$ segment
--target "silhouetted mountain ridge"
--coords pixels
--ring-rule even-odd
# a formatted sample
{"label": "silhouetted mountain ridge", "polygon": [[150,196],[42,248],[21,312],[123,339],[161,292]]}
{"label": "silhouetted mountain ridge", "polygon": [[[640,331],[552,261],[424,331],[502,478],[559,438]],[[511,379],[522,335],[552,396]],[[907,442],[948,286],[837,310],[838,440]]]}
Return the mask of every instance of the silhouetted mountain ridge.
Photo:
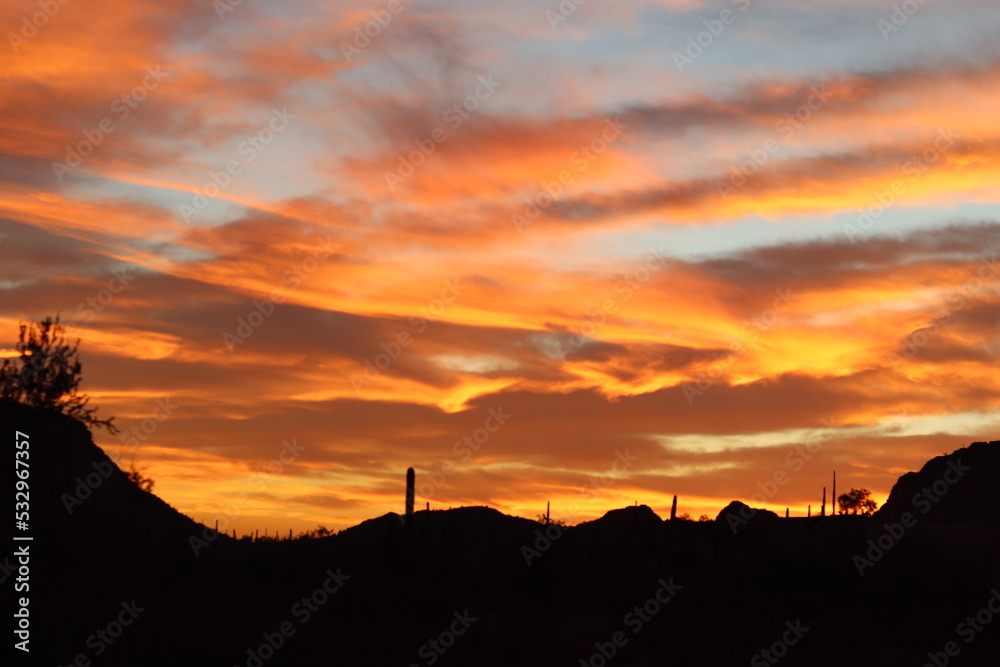
{"label": "silhouetted mountain ridge", "polygon": [[[958,461],[969,468],[927,517],[875,559],[861,578],[855,558],[873,553],[870,540],[882,539],[882,522],[860,517],[782,519],[761,509],[744,525],[731,525],[725,511],[745,512],[751,508],[735,500],[712,522],[664,521],[648,506],[624,507],[573,527],[546,525],[479,506],[416,513],[407,519],[390,512],[323,539],[249,541],[218,538],[196,558],[188,541],[205,529],[136,486],[96,447],[82,423],[0,400],[0,424],[31,434],[34,548],[32,601],[39,651],[51,654],[52,664],[67,664],[88,651],[87,638],[114,618],[123,601],[134,600],[147,612],[115,642],[101,664],[156,665],[256,665],[247,654],[283,623],[292,622],[295,633],[261,666],[431,664],[424,650],[463,613],[477,620],[434,665],[579,665],[621,630],[629,641],[609,664],[745,665],[782,635],[788,622],[801,622],[810,632],[783,660],[782,665],[921,665],[959,619],[977,610],[1000,583],[1000,531],[989,514],[996,501],[992,483],[1000,474],[996,443],[976,443],[899,478],[882,519]],[[988,665],[1000,642],[986,632],[962,654],[963,665]],[[343,577],[343,585],[303,621],[295,610],[333,577]],[[70,515],[62,498],[89,476],[100,482]],[[652,603],[665,586],[680,587],[669,604]],[[965,527],[955,514],[962,508],[983,525]],[[636,633],[632,624],[639,609],[653,610]]]}
{"label": "silhouetted mountain ridge", "polygon": [[31,490],[39,501],[32,503],[31,522],[35,529],[56,531],[61,534],[85,536],[98,544],[107,538],[138,548],[175,549],[178,538],[192,534],[203,527],[176,510],[157,496],[139,489],[107,454],[94,443],[90,432],[84,424],[65,415],[27,406],[0,398],[0,423],[27,434],[30,445]]}
{"label": "silhouetted mountain ridge", "polygon": [[894,485],[886,502],[875,514],[875,518],[882,520],[897,519],[905,512],[913,513],[921,522],[930,524],[971,525],[1000,525],[1000,441],[977,442],[948,454],[936,457],[926,462],[918,472],[909,472],[900,477]]}

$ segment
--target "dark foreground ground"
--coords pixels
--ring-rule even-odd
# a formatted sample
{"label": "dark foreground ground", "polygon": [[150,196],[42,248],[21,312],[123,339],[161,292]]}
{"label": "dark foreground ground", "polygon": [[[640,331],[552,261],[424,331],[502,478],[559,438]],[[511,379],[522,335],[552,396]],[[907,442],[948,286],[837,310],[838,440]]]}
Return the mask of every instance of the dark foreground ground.
{"label": "dark foreground ground", "polygon": [[[31,446],[30,657],[13,650],[17,664],[274,666],[279,665],[610,665],[997,665],[1000,651],[1000,528],[990,522],[1000,443],[978,444],[954,454],[975,470],[956,480],[926,514],[911,503],[912,491],[945,474],[949,458],[934,459],[919,475],[903,477],[886,510],[874,518],[776,519],[758,514],[734,532],[726,519],[708,523],[664,522],[645,506],[617,510],[598,521],[565,530],[479,508],[417,513],[408,524],[390,514],[324,539],[252,542],[219,538],[204,546],[205,529],[130,483],[116,467],[104,478],[106,458],[75,421],[0,401],[0,426],[11,438],[15,429],[29,434]],[[90,495],[69,514],[64,500],[90,472],[102,477]],[[4,585],[9,592],[18,577],[16,556],[5,560]],[[975,511],[958,512],[962,503],[976,502]]]}

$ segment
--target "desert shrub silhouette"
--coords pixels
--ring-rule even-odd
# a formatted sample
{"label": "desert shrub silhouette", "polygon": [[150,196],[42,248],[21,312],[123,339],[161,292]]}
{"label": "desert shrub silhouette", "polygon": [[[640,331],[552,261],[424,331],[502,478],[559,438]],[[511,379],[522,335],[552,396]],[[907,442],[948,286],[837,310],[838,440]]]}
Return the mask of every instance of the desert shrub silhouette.
{"label": "desert shrub silhouette", "polygon": [[133,467],[125,473],[129,480],[136,484],[141,490],[151,493],[153,492],[153,488],[155,483],[153,479],[144,475],[138,470]]}

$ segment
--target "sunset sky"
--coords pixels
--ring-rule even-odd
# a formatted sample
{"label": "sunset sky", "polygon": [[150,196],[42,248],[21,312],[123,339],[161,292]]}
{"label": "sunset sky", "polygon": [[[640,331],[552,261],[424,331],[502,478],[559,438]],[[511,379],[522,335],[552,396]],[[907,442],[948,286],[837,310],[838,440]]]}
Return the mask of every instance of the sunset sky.
{"label": "sunset sky", "polygon": [[733,498],[803,517],[837,470],[839,490],[864,486],[882,503],[896,478],[929,458],[1000,433],[1000,6],[993,0],[699,0],[498,2],[100,1],[14,1],[0,7],[0,346],[9,357],[19,322],[59,314],[81,343],[85,391],[123,433],[95,432],[99,446],[156,479],[156,494],[197,520],[247,531],[346,527],[403,507],[405,468],[417,468],[417,506],[485,505],[528,518],[546,511],[573,524],[638,501],[666,516],[675,493],[682,513],[714,515]]}

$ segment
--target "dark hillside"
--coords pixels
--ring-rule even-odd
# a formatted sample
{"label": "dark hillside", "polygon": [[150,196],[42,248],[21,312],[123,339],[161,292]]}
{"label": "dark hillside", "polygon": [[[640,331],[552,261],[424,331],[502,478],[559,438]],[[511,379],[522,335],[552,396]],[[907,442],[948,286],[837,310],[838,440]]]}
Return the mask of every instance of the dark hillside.
{"label": "dark hillside", "polygon": [[[801,635],[783,650],[782,665],[922,665],[956,635],[956,623],[983,608],[1000,582],[1000,529],[986,508],[994,507],[1000,468],[996,443],[978,443],[900,479],[886,508],[876,516],[784,519],[765,513],[735,528],[723,515],[711,522],[663,521],[649,507],[627,507],[575,527],[541,524],[481,507],[415,513],[407,522],[392,512],[326,538],[255,542],[220,538],[196,556],[189,540],[204,535],[204,528],[133,485],[93,443],[87,430],[72,419],[0,402],[0,425],[30,434],[33,659],[50,658],[38,664],[69,664],[80,656],[96,665],[215,665],[255,667],[286,665],[581,665],[773,665],[762,656],[796,628]],[[958,458],[973,467],[920,522],[889,543],[884,528],[907,499]],[[992,665],[1000,650],[1000,623],[960,647],[962,665]],[[94,644],[94,632],[105,630],[133,599],[144,611],[109,645]],[[95,488],[69,513],[63,500],[91,475]]]}

